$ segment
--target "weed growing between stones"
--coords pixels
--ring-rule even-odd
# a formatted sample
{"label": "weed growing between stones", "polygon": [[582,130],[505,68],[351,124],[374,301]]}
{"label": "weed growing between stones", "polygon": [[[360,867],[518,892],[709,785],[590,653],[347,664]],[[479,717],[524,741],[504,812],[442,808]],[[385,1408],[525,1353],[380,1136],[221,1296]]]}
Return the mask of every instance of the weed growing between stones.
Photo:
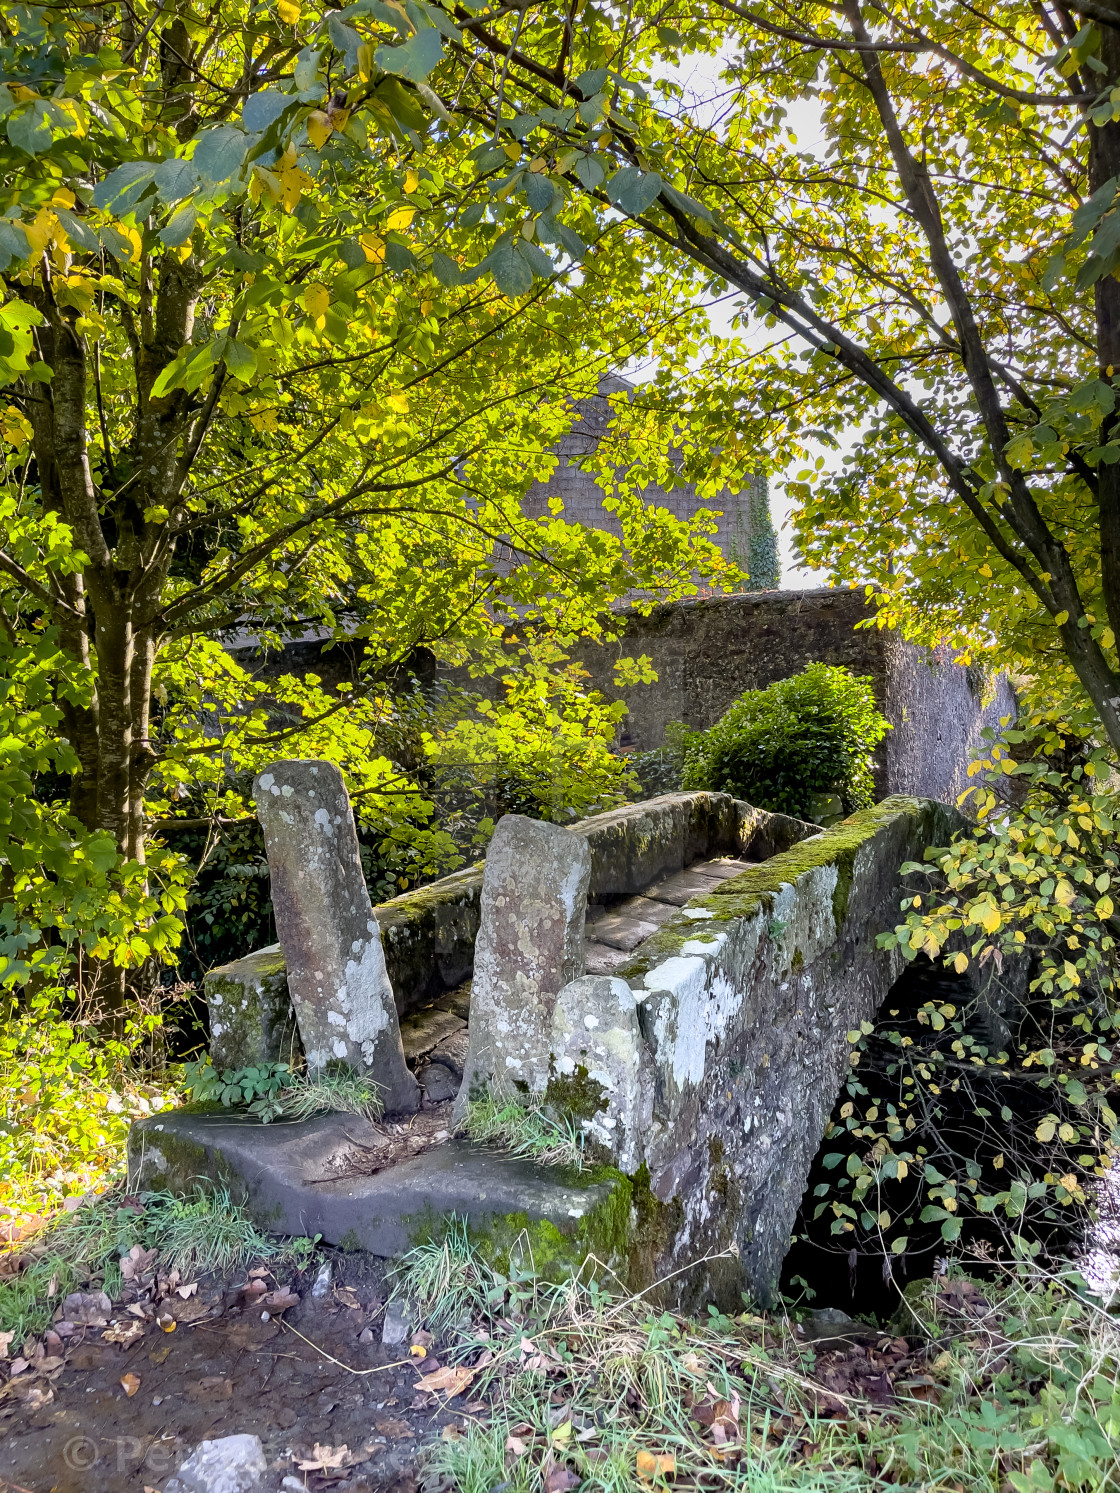
{"label": "weed growing between stones", "polygon": [[527,1248],[518,1274],[506,1280],[489,1271],[460,1234],[437,1263],[434,1249],[415,1251],[400,1278],[402,1287],[452,1292],[459,1323],[451,1353],[474,1395],[488,1398],[490,1417],[428,1448],[425,1483],[428,1493],[547,1492],[647,1493],[657,1486],[755,1490],[860,1490],[893,1486],[1037,1493],[1113,1486],[1120,1468],[1112,1443],[1120,1428],[1120,1326],[1075,1276],[1046,1274],[1028,1262],[981,1287],[964,1275],[943,1277],[907,1294],[906,1320],[885,1331],[850,1322],[847,1338],[824,1342],[811,1320],[710,1313],[700,1321],[653,1309],[642,1296],[619,1296],[585,1273],[556,1286],[533,1277]]}
{"label": "weed growing between stones", "polygon": [[0,1332],[35,1333],[47,1327],[66,1294],[73,1290],[102,1290],[115,1299],[122,1286],[121,1263],[135,1246],[155,1252],[162,1273],[177,1271],[184,1282],[206,1272],[224,1272],[255,1262],[306,1264],[316,1247],[307,1237],[282,1240],[261,1233],[224,1188],[215,1188],[186,1199],[160,1192],[126,1196],[117,1190],[58,1218],[35,1242],[1,1258],[12,1272],[0,1274]]}
{"label": "weed growing between stones", "polygon": [[384,1113],[383,1093],[377,1082],[344,1066],[332,1064],[314,1074],[301,1073],[279,1094],[279,1111],[285,1119],[302,1120],[324,1112],[351,1113],[375,1120]]}
{"label": "weed growing between stones", "polygon": [[583,1129],[575,1116],[562,1114],[554,1117],[543,1108],[544,1095],[529,1095],[524,1103],[518,1100],[500,1101],[487,1097],[470,1103],[464,1128],[471,1139],[497,1146],[513,1154],[528,1157],[544,1165],[567,1166],[581,1172],[586,1164]]}
{"label": "weed growing between stones", "polygon": [[208,1058],[186,1065],[185,1080],[194,1102],[206,1104],[219,1103],[224,1107],[244,1111],[267,1123],[275,1119],[304,1120],[322,1113],[352,1113],[376,1120],[385,1112],[381,1087],[375,1082],[341,1063],[331,1063],[314,1074],[294,1070],[288,1063],[275,1062],[239,1069],[217,1070]]}

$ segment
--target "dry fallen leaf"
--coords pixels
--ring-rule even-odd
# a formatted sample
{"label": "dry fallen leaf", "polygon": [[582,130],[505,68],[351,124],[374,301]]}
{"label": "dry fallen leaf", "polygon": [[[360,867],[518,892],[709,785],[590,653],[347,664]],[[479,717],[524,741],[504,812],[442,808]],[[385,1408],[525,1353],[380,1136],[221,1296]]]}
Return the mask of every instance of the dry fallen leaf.
{"label": "dry fallen leaf", "polygon": [[311,1459],[297,1462],[298,1470],[309,1471],[321,1471],[341,1469],[348,1465],[350,1458],[350,1452],[348,1446],[344,1444],[338,1447],[325,1446],[316,1443],[313,1448]]}
{"label": "dry fallen leaf", "polygon": [[447,1366],[423,1377],[417,1387],[428,1393],[446,1394],[449,1398],[459,1395],[473,1382],[474,1374],[471,1369],[461,1366]]}
{"label": "dry fallen leaf", "polygon": [[527,1449],[525,1443],[521,1439],[510,1434],[506,1437],[505,1450],[510,1453],[519,1458],[525,1454]]}
{"label": "dry fallen leaf", "polygon": [[456,1442],[464,1439],[462,1434],[456,1426],[452,1424],[445,1427],[442,1432],[441,1439],[446,1442]]}
{"label": "dry fallen leaf", "polygon": [[0,1358],[7,1359],[8,1355],[8,1349],[15,1336],[15,1332],[0,1332]]}
{"label": "dry fallen leaf", "polygon": [[261,1305],[267,1309],[271,1315],[279,1315],[298,1304],[300,1300],[299,1294],[286,1288],[282,1288],[268,1293],[261,1299]]}
{"label": "dry fallen leaf", "polygon": [[636,1456],[636,1468],[639,1478],[648,1482],[675,1474],[675,1458],[670,1454],[657,1454],[641,1449]]}
{"label": "dry fallen leaf", "polygon": [[176,1287],[177,1294],[183,1299],[187,1299],[196,1293],[198,1289],[198,1282],[194,1282],[184,1285],[180,1285]]}
{"label": "dry fallen leaf", "polygon": [[268,1267],[258,1266],[248,1272],[248,1279],[259,1279],[269,1276],[271,1272]]}
{"label": "dry fallen leaf", "polygon": [[126,1322],[114,1323],[105,1329],[102,1335],[102,1341],[126,1346],[136,1341],[144,1335],[144,1327],[141,1322],[134,1320]]}
{"label": "dry fallen leaf", "polygon": [[130,1398],[136,1394],[140,1387],[141,1380],[135,1373],[127,1373],[120,1379],[120,1383],[126,1394]]}
{"label": "dry fallen leaf", "polygon": [[565,1493],[579,1485],[581,1480],[579,1476],[565,1467],[554,1467],[544,1478],[545,1493]]}

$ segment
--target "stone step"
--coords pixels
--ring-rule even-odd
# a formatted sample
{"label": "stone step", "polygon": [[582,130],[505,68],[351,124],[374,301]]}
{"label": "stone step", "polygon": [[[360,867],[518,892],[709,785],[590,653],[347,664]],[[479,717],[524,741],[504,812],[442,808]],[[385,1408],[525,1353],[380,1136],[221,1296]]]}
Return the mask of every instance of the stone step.
{"label": "stone step", "polygon": [[299,1122],[262,1125],[242,1116],[176,1112],[144,1118],[131,1127],[128,1146],[130,1187],[136,1190],[169,1190],[181,1197],[197,1190],[201,1178],[224,1184],[261,1227],[277,1235],[321,1235],[327,1244],[366,1249],[379,1256],[395,1256],[429,1237],[441,1238],[452,1215],[468,1219],[473,1233],[491,1232],[511,1246],[526,1223],[548,1222],[566,1241],[572,1263],[603,1247],[596,1220],[609,1224],[613,1189],[627,1183],[598,1174],[588,1181],[455,1138],[370,1176],[334,1176],[364,1149],[377,1146],[379,1133],[368,1120],[349,1114],[330,1114]]}

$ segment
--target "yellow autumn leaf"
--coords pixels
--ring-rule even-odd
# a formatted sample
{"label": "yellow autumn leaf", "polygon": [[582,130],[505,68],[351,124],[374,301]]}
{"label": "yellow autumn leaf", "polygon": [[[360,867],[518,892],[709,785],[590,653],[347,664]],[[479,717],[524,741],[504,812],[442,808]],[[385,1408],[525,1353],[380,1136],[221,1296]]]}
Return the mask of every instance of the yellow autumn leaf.
{"label": "yellow autumn leaf", "polygon": [[1061,628],[1069,619],[1068,611],[1063,610],[1054,615],[1054,625]]}
{"label": "yellow autumn leaf", "polygon": [[75,201],[75,196],[68,188],[59,188],[53,194],[51,200],[52,206],[61,207],[68,209],[73,208]]}
{"label": "yellow autumn leaf", "polygon": [[1109,918],[1113,915],[1114,907],[1113,900],[1107,895],[1103,895],[1097,902],[1095,906],[1096,915],[1103,920]]}
{"label": "yellow autumn leaf", "polygon": [[416,191],[419,184],[419,176],[417,170],[409,169],[406,174],[404,190],[407,196]]}
{"label": "yellow autumn leaf", "polygon": [[408,227],[415,215],[415,210],[411,208],[398,208],[391,212],[386,219],[386,229],[390,231],[400,230]]}
{"label": "yellow autumn leaf", "polygon": [[640,1449],[636,1457],[636,1471],[641,1480],[649,1482],[659,1477],[663,1478],[675,1473],[675,1458],[670,1454],[658,1454]]}
{"label": "yellow autumn leaf", "polygon": [[1114,633],[1112,627],[1105,627],[1101,635],[1100,641],[1103,646],[1107,648],[1112,648],[1115,643]]}
{"label": "yellow autumn leaf", "polygon": [[323,110],[315,110],[308,117],[306,124],[308,138],[312,146],[316,149],[321,148],[328,140],[333,128],[332,123],[328,115]]}
{"label": "yellow autumn leaf", "polygon": [[309,315],[316,318],[323,316],[329,308],[330,302],[330,293],[327,287],[319,283],[314,283],[305,288],[300,299],[304,308]]}
{"label": "yellow autumn leaf", "polygon": [[1077,1139],[1077,1130],[1070,1124],[1067,1121],[1058,1128],[1058,1135],[1061,1140],[1067,1144],[1072,1142]]}
{"label": "yellow autumn leaf", "polygon": [[311,177],[298,166],[288,165],[280,172],[279,177],[282,189],[282,202],[285,210],[291,212],[298,203],[303,192],[308,190],[313,185]]}
{"label": "yellow autumn leaf", "polygon": [[962,952],[958,952],[955,957],[953,963],[954,970],[959,974],[963,973],[967,970],[969,961],[967,956]]}
{"label": "yellow autumn leaf", "polygon": [[908,1174],[908,1164],[904,1159],[899,1159],[897,1165],[896,1176],[898,1180],[904,1180]]}
{"label": "yellow autumn leaf", "polygon": [[367,261],[379,263],[384,261],[385,249],[384,240],[377,235],[370,232],[365,232],[359,237],[359,242],[365,254]]}
{"label": "yellow autumn leaf", "polygon": [[389,395],[386,401],[390,409],[397,413],[404,415],[409,411],[409,402],[407,396],[401,393]]}
{"label": "yellow autumn leaf", "polygon": [[1076,893],[1072,884],[1063,878],[1058,881],[1054,895],[1057,902],[1062,906],[1069,907],[1075,898]]}
{"label": "yellow autumn leaf", "polygon": [[993,934],[1001,927],[1001,914],[999,908],[993,904],[989,904],[979,912],[978,920],[986,933]]}
{"label": "yellow autumn leaf", "polygon": [[45,251],[58,229],[58,219],[48,208],[41,208],[31,223],[21,225],[30,244],[33,254],[39,255]]}
{"label": "yellow autumn leaf", "polygon": [[1038,1125],[1035,1131],[1035,1138],[1041,1143],[1047,1143],[1053,1139],[1056,1131],[1056,1124],[1052,1117],[1047,1117]]}
{"label": "yellow autumn leaf", "polygon": [[992,1160],[992,1165],[994,1169],[1002,1169],[1005,1161],[1005,1157],[1004,1153],[1000,1153]]}
{"label": "yellow autumn leaf", "polygon": [[278,0],[277,7],[277,13],[281,21],[286,25],[294,25],[298,23],[301,13],[301,5],[298,0]]}

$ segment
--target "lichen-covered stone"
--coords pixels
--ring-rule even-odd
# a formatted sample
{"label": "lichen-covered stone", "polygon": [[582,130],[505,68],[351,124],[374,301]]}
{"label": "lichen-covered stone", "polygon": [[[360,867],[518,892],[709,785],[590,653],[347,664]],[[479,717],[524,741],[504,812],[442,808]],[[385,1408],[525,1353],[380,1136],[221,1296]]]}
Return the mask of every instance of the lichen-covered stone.
{"label": "lichen-covered stone", "polygon": [[342,1061],[379,1084],[387,1111],[414,1111],[420,1099],[416,1081],[405,1065],[396,1007],[387,973],[379,926],[374,916],[361,866],[355,826],[345,785],[337,768],[323,761],[278,761],[256,778],[253,791],[269,860],[273,908],[286,964],[288,985],[309,1067],[313,1073],[332,1061]]}
{"label": "lichen-covered stone", "polygon": [[[628,1174],[637,1171],[644,1157],[644,1140],[652,1119],[655,1072],[651,1055],[639,1028],[635,998],[630,986],[623,979],[586,975],[564,986],[557,997],[551,1033],[551,1078],[546,1092],[549,1100],[581,1123],[586,1134],[612,1163]],[[583,1112],[568,1098],[579,1083],[596,1095]]]}
{"label": "lichen-covered stone", "polygon": [[592,857],[586,839],[562,827],[510,813],[499,820],[486,859],[472,989],[468,1059],[456,1109],[457,1120],[464,1115],[470,1097],[544,1091],[548,1079],[552,1020],[558,991],[583,971],[584,930]]}
{"label": "lichen-covered stone", "polygon": [[919,859],[926,844],[945,843],[964,822],[951,808],[931,802],[895,797],[801,843],[692,902],[640,948],[624,971],[638,1005],[640,1025],[657,1067],[657,1098],[643,1153],[655,1197],[680,1204],[681,1222],[661,1267],[670,1270],[726,1249],[734,1251],[716,1270],[706,1266],[682,1286],[685,1295],[715,1294],[733,1305],[744,1285],[763,1301],[772,1301],[803,1187],[850,1058],[846,1031],[873,1017],[900,970],[900,955],[877,948],[876,935],[899,921],[900,864]]}
{"label": "lichen-covered stone", "polygon": [[278,943],[211,970],[204,976],[204,992],[210,1016],[210,1056],[216,1069],[236,1069],[282,1061],[290,1062],[302,1051],[289,993],[284,956]]}

